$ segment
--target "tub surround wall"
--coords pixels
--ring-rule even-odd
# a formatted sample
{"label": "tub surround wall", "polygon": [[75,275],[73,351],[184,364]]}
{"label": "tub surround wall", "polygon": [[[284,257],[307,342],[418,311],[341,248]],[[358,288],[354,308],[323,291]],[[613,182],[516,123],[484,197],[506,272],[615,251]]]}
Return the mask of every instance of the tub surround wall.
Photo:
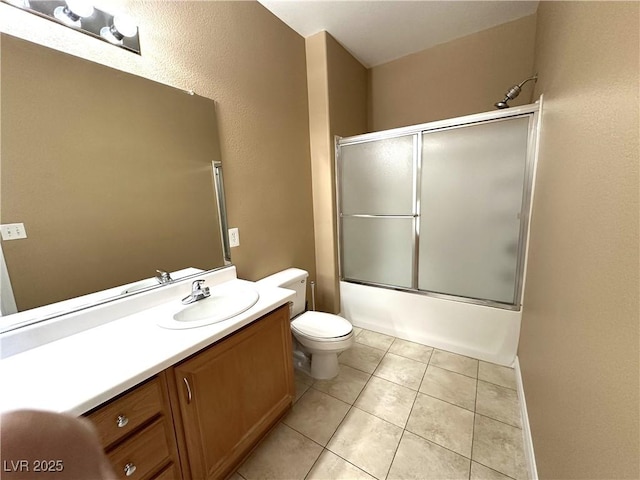
{"label": "tub surround wall", "polygon": [[103,1],[104,9],[122,9],[137,20],[140,31],[142,56],[136,55],[0,2],[0,31],[131,73],[189,90],[216,101],[229,221],[229,225],[240,229],[241,245],[231,252],[240,277],[253,280],[294,265],[304,268],[315,278],[314,246],[304,39],[256,2],[151,2],[120,0]]}
{"label": "tub surround wall", "polygon": [[[372,67],[369,71],[369,100],[368,105],[369,131],[378,131],[492,110],[494,102],[502,100],[508,88],[530,76],[533,72],[536,15],[534,14],[418,52],[384,64]],[[529,83],[518,98],[509,104],[513,106],[528,104],[533,100],[533,89]]]}
{"label": "tub surround wall", "polygon": [[521,312],[500,309],[442,299],[416,294],[345,282],[341,282],[342,314],[356,326],[475,358],[502,365],[512,367],[515,360],[520,330]]}
{"label": "tub surround wall", "polygon": [[316,302],[316,309],[334,313],[340,312],[340,300],[338,264],[335,180],[335,158],[334,137],[355,135],[366,131],[366,120],[367,70],[332,37],[326,32],[320,32],[306,39],[308,88],[309,94],[309,126],[311,138],[311,152],[316,258],[317,281]]}
{"label": "tub surround wall", "polygon": [[635,2],[539,2],[535,68],[540,75],[535,94],[544,93],[545,99],[536,191],[533,213],[519,356],[538,471],[541,478],[639,478],[639,293],[638,218],[639,162],[639,4]]}

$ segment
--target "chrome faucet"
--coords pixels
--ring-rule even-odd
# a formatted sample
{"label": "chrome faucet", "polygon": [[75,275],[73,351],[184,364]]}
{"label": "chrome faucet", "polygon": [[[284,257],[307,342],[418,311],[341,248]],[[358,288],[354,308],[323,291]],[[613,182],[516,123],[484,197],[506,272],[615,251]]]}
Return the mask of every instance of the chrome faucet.
{"label": "chrome faucet", "polygon": [[156,270],[157,274],[155,277],[159,284],[164,284],[171,283],[173,280],[168,272],[161,270]]}
{"label": "chrome faucet", "polygon": [[209,287],[202,287],[206,280],[196,280],[192,282],[192,289],[190,295],[182,299],[182,303],[186,305],[201,300],[210,296],[210,291]]}

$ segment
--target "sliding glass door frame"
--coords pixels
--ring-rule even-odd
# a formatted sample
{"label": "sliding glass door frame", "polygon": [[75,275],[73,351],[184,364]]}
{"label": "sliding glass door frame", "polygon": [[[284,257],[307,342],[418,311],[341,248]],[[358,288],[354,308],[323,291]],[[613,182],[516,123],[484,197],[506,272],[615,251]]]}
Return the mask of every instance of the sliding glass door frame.
{"label": "sliding glass door frame", "polygon": [[[521,310],[530,218],[540,121],[541,98],[538,103],[534,104],[422,124],[349,137],[335,137],[335,173],[339,276],[341,281],[373,286],[473,304],[511,310]],[[422,141],[424,133],[449,130],[527,116],[529,122],[523,187],[517,255],[514,303],[508,303],[491,300],[446,294],[422,290],[418,289],[421,201],[421,183],[423,163],[422,154]],[[343,214],[342,201],[342,183],[343,165],[340,147],[406,136],[413,136],[413,215],[395,215]],[[344,255],[343,220],[350,217],[371,218],[413,218],[412,263],[411,288],[385,284],[345,277],[343,267],[345,263]]]}

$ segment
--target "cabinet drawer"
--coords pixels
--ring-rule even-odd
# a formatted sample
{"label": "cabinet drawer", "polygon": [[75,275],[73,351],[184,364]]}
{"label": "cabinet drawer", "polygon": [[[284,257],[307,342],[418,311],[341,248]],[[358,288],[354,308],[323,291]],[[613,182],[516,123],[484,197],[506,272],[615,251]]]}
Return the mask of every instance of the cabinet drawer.
{"label": "cabinet drawer", "polygon": [[120,445],[107,454],[118,478],[134,480],[143,479],[163,464],[170,460],[170,451],[166,436],[164,420],[161,418],[145,429]]}
{"label": "cabinet drawer", "polygon": [[153,477],[153,480],[179,480],[180,476],[175,464],[171,464],[157,475]]}
{"label": "cabinet drawer", "polygon": [[88,415],[88,417],[93,423],[97,429],[102,445],[106,448],[113,444],[162,411],[162,394],[158,379],[153,380],[141,386]]}

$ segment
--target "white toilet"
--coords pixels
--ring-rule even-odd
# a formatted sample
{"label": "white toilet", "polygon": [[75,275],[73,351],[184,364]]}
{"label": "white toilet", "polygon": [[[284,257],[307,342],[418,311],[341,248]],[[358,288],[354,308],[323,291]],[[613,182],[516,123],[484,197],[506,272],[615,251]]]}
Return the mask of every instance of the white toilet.
{"label": "white toilet", "polygon": [[298,368],[303,367],[300,357],[304,354],[305,358],[311,357],[310,375],[317,379],[330,379],[338,375],[338,354],[352,346],[354,342],[353,328],[350,322],[340,316],[322,312],[310,311],[305,312],[306,294],[306,287],[308,272],[295,268],[290,268],[259,280],[257,283],[294,290],[296,294],[291,311],[291,329],[297,344],[294,348],[294,360]]}

